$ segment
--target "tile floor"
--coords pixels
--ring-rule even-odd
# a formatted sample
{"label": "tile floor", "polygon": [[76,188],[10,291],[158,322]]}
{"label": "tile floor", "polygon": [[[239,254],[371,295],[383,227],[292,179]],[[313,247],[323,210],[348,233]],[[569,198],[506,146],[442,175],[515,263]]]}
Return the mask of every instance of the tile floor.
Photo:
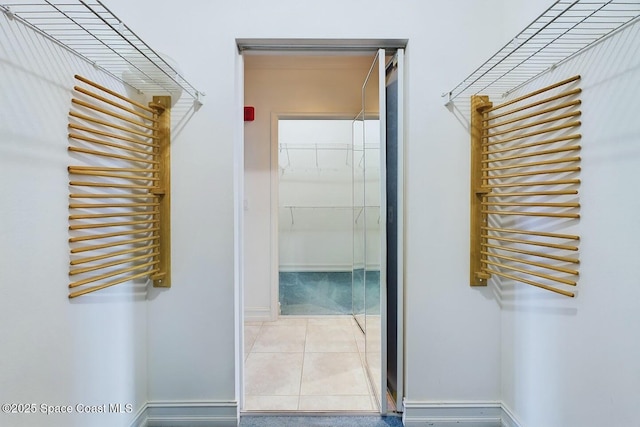
{"label": "tile floor", "polygon": [[363,365],[364,336],[351,316],[323,316],[309,317],[285,316],[274,322],[246,322],[245,327],[245,394],[244,411],[378,411]]}

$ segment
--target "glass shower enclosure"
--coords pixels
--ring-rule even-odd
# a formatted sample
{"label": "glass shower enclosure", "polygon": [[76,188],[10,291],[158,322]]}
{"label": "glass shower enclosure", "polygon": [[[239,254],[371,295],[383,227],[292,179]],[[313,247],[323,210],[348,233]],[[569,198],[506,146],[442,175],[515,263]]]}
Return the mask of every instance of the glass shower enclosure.
{"label": "glass shower enclosure", "polygon": [[382,291],[381,285],[384,281],[386,257],[384,253],[386,246],[385,236],[386,212],[385,202],[384,181],[385,168],[382,164],[384,141],[384,116],[380,113],[385,94],[384,79],[379,78],[384,75],[384,50],[379,50],[362,87],[362,109],[353,122],[353,241],[352,304],[354,318],[364,333],[365,339],[365,364],[382,412],[386,412],[386,370],[382,370],[383,356],[381,303]]}

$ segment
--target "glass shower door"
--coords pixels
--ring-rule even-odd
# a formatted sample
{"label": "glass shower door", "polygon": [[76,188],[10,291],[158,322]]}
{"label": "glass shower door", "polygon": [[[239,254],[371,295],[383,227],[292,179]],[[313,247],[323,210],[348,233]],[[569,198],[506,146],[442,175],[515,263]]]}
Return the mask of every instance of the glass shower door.
{"label": "glass shower door", "polygon": [[388,413],[388,395],[399,409],[403,396],[403,315],[402,308],[403,292],[402,259],[403,215],[403,180],[402,73],[403,51],[399,50],[387,64],[384,49],[379,49],[362,88],[362,110],[353,123],[353,241],[354,247],[353,270],[353,314],[365,335],[365,364],[381,414]]}
{"label": "glass shower door", "polygon": [[386,327],[381,307],[385,307],[386,275],[386,194],[385,187],[386,177],[385,150],[386,142],[385,105],[385,49],[379,49],[362,89],[363,144],[364,158],[364,216],[365,270],[364,274],[365,290],[365,358],[367,369],[381,413],[387,413],[386,373]]}
{"label": "glass shower door", "polygon": [[366,245],[365,226],[365,192],[364,169],[365,163],[364,142],[364,125],[362,111],[354,120],[352,124],[352,171],[353,175],[352,180],[353,185],[352,190],[353,200],[352,204],[353,210],[353,256],[352,279],[352,311],[354,318],[361,329],[365,332],[365,249]]}

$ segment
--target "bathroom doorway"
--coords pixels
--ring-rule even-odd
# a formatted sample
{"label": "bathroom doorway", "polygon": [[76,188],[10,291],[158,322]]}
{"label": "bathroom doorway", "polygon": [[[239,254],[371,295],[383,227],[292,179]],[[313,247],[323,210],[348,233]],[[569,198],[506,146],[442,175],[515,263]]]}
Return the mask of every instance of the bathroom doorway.
{"label": "bathroom doorway", "polygon": [[[385,96],[385,66],[388,62],[384,50],[353,55],[245,55],[245,104],[255,106],[256,123],[245,123],[244,262],[244,410],[273,411],[368,411],[387,413],[386,370],[386,323],[387,311],[385,306],[387,261],[371,266],[372,255],[361,267],[356,266],[355,224],[363,228],[371,246],[377,248],[378,259],[387,251],[386,241],[367,231],[373,225],[387,228],[386,183],[386,145],[385,114],[380,115],[378,107],[363,109],[363,89],[368,82]],[[368,292],[380,298],[375,311],[362,312],[362,322],[356,322],[357,309],[354,273],[362,269],[364,292],[377,271],[379,292]],[[351,140],[322,139],[317,131],[305,131],[315,136],[305,141],[293,136],[304,121],[320,126],[319,118],[337,122]],[[356,164],[362,168],[368,164],[377,165],[378,183],[367,186],[378,199],[366,195],[364,205],[354,205],[354,179],[359,179]],[[330,276],[336,276],[343,285],[350,282],[349,290],[331,291],[328,284]],[[309,290],[294,286],[293,296],[279,286],[290,283],[305,281]],[[378,131],[365,132],[365,122],[372,119],[375,109]],[[382,136],[368,148],[363,139],[365,133]],[[312,178],[320,178],[313,190],[301,189],[303,182]],[[355,366],[350,367],[349,359],[359,362],[362,375],[354,381]],[[345,382],[331,385],[327,381],[342,374]],[[311,235],[315,235],[315,243],[300,244]],[[298,298],[306,292],[312,295],[311,302]],[[397,354],[403,347],[400,339],[393,350]],[[380,99],[367,98],[368,102],[381,105]],[[256,229],[269,232],[257,238]],[[292,388],[284,380],[293,377]],[[367,322],[372,336],[366,338]],[[317,310],[312,314],[302,314],[309,309]],[[313,272],[325,275],[314,279]],[[378,157],[370,148],[377,146]],[[364,183],[373,175],[363,176]],[[333,386],[336,393],[328,395]]]}

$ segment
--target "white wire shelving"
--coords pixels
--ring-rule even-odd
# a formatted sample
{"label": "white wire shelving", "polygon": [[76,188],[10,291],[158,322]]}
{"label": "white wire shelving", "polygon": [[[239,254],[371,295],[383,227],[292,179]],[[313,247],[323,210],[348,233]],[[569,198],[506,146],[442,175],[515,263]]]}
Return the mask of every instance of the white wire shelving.
{"label": "white wire shelving", "polygon": [[555,3],[461,82],[452,89],[442,94],[447,105],[462,97],[467,102],[470,96],[478,93],[494,97],[504,97],[527,82],[565,61],[625,26],[637,21],[640,16],[640,0],[614,0],[606,1],[584,0],[560,0]]}
{"label": "white wire shelving", "polygon": [[59,45],[67,49],[118,80],[145,94],[171,94],[177,91],[192,98],[196,110],[201,104],[204,93],[199,91],[182,76],[170,59],[158,53],[147,44],[99,0],[26,0],[18,2],[0,4],[0,10],[10,19],[18,21]]}

